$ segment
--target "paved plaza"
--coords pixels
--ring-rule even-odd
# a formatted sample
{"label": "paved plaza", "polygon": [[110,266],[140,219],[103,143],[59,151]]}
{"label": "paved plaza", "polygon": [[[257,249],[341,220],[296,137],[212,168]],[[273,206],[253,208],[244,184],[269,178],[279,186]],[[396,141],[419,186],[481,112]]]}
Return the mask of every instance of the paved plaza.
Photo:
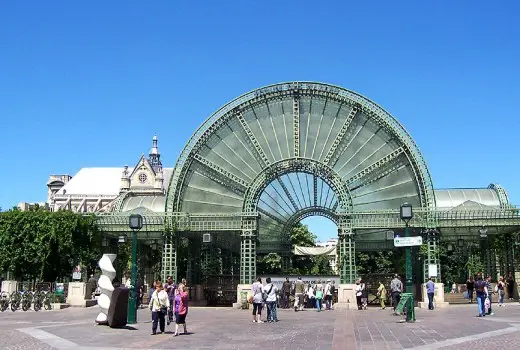
{"label": "paved plaza", "polygon": [[504,349],[520,347],[520,304],[510,304],[503,308],[496,308],[496,315],[483,318],[476,318],[476,306],[464,305],[432,311],[417,309],[417,322],[413,324],[399,323],[400,317],[392,316],[389,310],[370,309],[365,311],[349,310],[337,310],[318,313],[314,310],[296,313],[288,310],[279,310],[279,322],[275,324],[252,324],[249,311],[226,308],[191,308],[188,317],[188,335],[172,336],[173,325],[167,327],[166,334],[151,336],[150,312],[145,309],[139,311],[137,324],[121,329],[112,329],[108,327],[95,325],[93,320],[99,311],[97,307],[87,309],[71,308],[59,311],[27,312],[5,312],[0,315],[0,342],[2,349],[165,349],[181,348],[186,349],[249,349],[253,348],[274,349],[401,349],[405,348],[428,349],[466,349],[470,346],[489,347]]}

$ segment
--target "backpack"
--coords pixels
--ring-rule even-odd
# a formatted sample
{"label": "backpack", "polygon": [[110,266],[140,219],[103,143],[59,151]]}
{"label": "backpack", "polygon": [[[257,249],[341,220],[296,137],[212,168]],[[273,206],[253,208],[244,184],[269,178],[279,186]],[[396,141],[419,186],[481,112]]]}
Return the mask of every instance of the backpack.
{"label": "backpack", "polygon": [[335,286],[331,284],[330,287],[329,291],[330,289],[330,294],[333,295],[334,295],[335,291]]}

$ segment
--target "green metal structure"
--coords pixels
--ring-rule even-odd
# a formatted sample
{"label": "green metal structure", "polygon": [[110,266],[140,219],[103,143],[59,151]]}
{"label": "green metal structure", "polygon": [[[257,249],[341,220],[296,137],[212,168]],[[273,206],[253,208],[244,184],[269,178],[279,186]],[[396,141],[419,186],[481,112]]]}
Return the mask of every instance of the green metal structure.
{"label": "green metal structure", "polygon": [[[413,139],[391,115],[372,101],[354,92],[332,85],[309,82],[288,82],[261,88],[245,94],[226,104],[206,120],[188,141],[177,162],[166,193],[165,209],[163,213],[143,212],[144,226],[139,233],[139,239],[163,241],[162,276],[177,275],[177,245],[180,237],[185,237],[197,245],[209,244],[229,259],[240,259],[240,284],[250,284],[255,277],[257,255],[275,252],[282,256],[284,268],[290,264],[289,258],[292,248],[288,233],[293,225],[306,217],[318,215],[332,219],[338,226],[340,273],[341,283],[353,283],[356,277],[355,250],[374,251],[393,249],[393,232],[405,227],[399,216],[399,208],[405,201],[413,205],[414,215],[409,226],[422,229],[427,239],[427,258],[424,266],[437,265],[440,279],[440,269],[437,246],[438,236],[470,239],[479,238],[479,230],[485,227],[488,234],[512,234],[520,231],[519,209],[510,204],[506,191],[497,184],[484,189],[464,190],[434,190],[428,167]],[[127,231],[128,212],[118,212],[128,194],[117,199],[116,211],[98,214],[99,222],[106,232]],[[208,242],[201,241],[202,234],[209,234]]]}

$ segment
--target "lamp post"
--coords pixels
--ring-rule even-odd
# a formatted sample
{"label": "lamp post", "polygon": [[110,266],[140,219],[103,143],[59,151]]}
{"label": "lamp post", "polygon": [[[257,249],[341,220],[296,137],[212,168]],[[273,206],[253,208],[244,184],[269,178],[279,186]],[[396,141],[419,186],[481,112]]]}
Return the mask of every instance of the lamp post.
{"label": "lamp post", "polygon": [[128,311],[127,324],[135,324],[137,316],[136,297],[136,289],[137,269],[136,265],[137,255],[137,232],[142,228],[143,224],[143,219],[141,215],[137,214],[132,214],[129,218],[129,226],[132,231],[132,258],[131,281],[131,287],[129,300],[128,305]]}
{"label": "lamp post", "polygon": [[[406,269],[406,293],[413,293],[412,280],[412,247],[405,247]],[[400,217],[405,223],[405,231],[404,233],[405,237],[410,237],[410,233],[409,224],[410,221],[413,217],[413,212],[412,205],[408,203],[403,203],[400,208]]]}

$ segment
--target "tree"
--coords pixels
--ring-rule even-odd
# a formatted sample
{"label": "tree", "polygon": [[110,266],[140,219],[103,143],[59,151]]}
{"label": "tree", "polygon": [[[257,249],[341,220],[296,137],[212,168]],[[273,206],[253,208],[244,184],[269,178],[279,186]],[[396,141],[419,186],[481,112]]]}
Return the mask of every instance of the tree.
{"label": "tree", "polygon": [[307,225],[303,225],[300,221],[290,230],[290,236],[291,244],[305,247],[314,247],[317,237],[309,230]]}
{"label": "tree", "polygon": [[[315,247],[316,236],[309,230],[307,225],[303,225],[300,221],[290,230],[290,238],[292,246]],[[289,273],[294,274],[310,274],[314,265],[314,261],[312,257],[306,256],[299,256],[292,254],[292,260],[293,266]]]}
{"label": "tree", "polygon": [[282,259],[280,255],[276,253],[269,253],[262,258],[258,260],[259,265],[258,268],[260,273],[263,274],[277,274],[281,273],[282,263]]}
{"label": "tree", "polygon": [[101,232],[98,230],[94,216],[85,216],[68,211],[49,212],[41,208],[35,207],[28,211],[12,210],[0,213],[0,270],[11,272],[17,280],[30,280],[51,281],[71,275],[75,262],[81,262],[88,268],[100,258]]}

